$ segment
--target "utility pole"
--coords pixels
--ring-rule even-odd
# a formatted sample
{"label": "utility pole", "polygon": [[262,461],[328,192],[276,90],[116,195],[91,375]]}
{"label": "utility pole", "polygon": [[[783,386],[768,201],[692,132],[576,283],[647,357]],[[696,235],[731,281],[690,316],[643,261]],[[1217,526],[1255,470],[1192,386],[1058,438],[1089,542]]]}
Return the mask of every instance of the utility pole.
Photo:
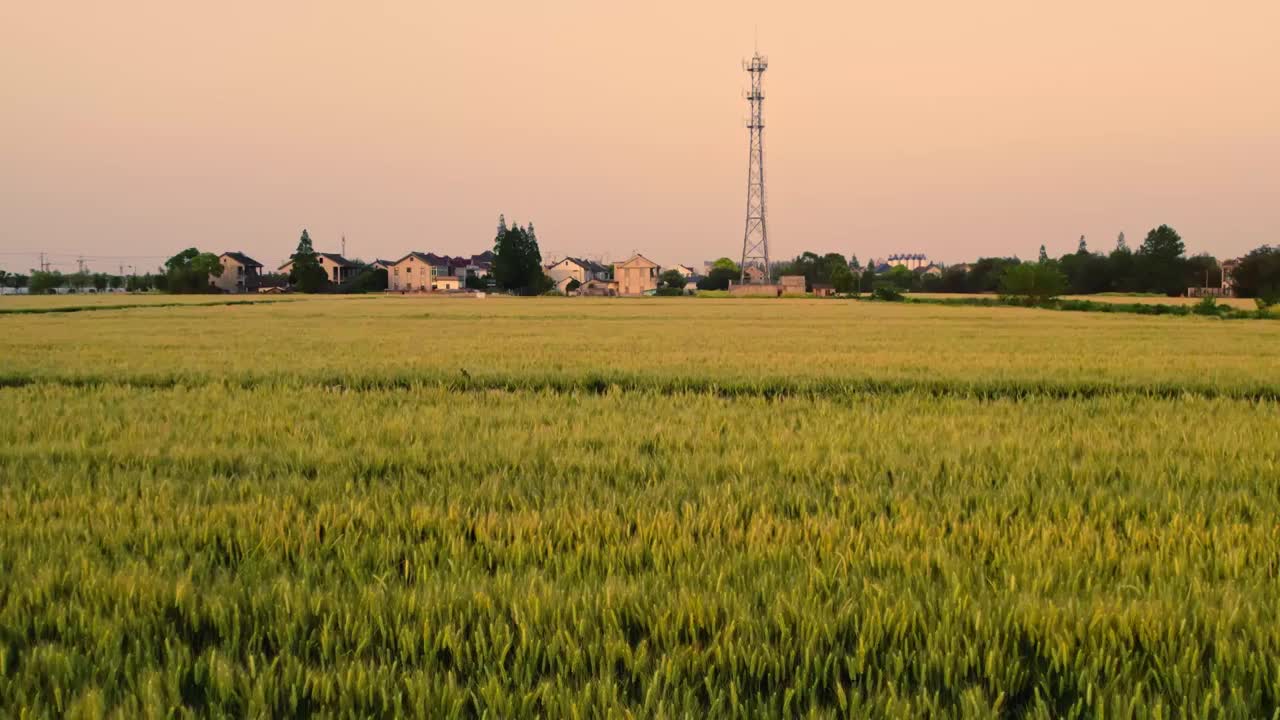
{"label": "utility pole", "polygon": [[748,283],[747,269],[750,264],[762,268],[761,283],[769,283],[771,279],[766,218],[766,200],[763,153],[763,105],[764,95],[762,87],[763,74],[768,69],[768,59],[759,54],[757,50],[750,61],[743,63],[744,70],[751,76],[751,89],[747,97],[751,108],[751,117],[747,125],[750,132],[747,207],[742,257],[740,283]]}

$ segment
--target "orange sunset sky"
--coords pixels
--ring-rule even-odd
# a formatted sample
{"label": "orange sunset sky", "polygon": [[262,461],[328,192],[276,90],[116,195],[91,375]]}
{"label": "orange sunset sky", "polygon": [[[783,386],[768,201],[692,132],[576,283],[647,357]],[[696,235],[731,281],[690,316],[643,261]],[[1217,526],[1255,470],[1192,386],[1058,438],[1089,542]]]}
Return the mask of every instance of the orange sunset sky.
{"label": "orange sunset sky", "polygon": [[751,55],[754,32],[772,64],[766,76],[766,164],[772,256],[783,259],[808,249],[869,257],[916,251],[950,263],[998,253],[1033,258],[1042,242],[1055,255],[1074,250],[1082,233],[1094,249],[1109,250],[1122,230],[1135,248],[1149,228],[1165,222],[1180,230],[1190,249],[1228,257],[1280,239],[1280,4],[1272,0],[1072,2],[386,2],[121,0],[117,2],[9,2],[0,15],[0,268],[26,271],[43,249],[66,271],[83,252],[96,270],[155,265],[181,248],[239,249],[272,266],[288,256],[305,226],[321,250],[336,251],[342,233],[353,258],[398,257],[412,249],[458,254],[489,248],[498,214],[535,223],[545,256],[571,254],[621,260],[635,249],[662,263],[691,262],[741,253],[747,156],[744,56]]}

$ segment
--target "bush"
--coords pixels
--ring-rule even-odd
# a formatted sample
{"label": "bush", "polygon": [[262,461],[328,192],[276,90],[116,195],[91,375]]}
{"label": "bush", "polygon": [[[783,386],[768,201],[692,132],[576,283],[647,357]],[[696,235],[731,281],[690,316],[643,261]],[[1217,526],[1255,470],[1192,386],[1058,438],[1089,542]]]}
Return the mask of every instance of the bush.
{"label": "bush", "polygon": [[1042,305],[1065,292],[1067,284],[1066,278],[1052,261],[1051,262],[1025,263],[1007,267],[1001,276],[1000,285],[1001,296],[1007,301],[1029,305]]}
{"label": "bush", "polygon": [[656,296],[673,297],[679,297],[684,295],[684,292],[682,288],[667,287],[661,287],[656,290]]}
{"label": "bush", "polygon": [[903,294],[893,285],[882,284],[875,287],[872,293],[872,299],[893,302],[900,302],[904,300]]}
{"label": "bush", "polygon": [[1224,307],[1218,305],[1215,297],[1207,296],[1201,299],[1194,307],[1193,312],[1198,315],[1211,316],[1218,316]]}

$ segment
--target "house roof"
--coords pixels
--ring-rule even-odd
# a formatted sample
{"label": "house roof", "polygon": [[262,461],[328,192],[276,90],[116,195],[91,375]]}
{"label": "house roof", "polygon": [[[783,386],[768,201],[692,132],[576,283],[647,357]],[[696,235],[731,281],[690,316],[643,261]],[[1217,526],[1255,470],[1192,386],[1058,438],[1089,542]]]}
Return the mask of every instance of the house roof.
{"label": "house roof", "polygon": [[425,263],[432,264],[428,255],[417,251],[412,251],[390,264],[398,264],[403,262],[412,257]]}
{"label": "house roof", "polygon": [[624,262],[619,263],[615,263],[615,266],[628,266],[651,267],[658,267],[658,264],[640,254],[636,254]]}
{"label": "house roof", "polygon": [[358,264],[346,258],[339,254],[331,253],[317,253],[317,255],[328,259],[336,265],[346,267],[356,267]]}
{"label": "house roof", "polygon": [[244,266],[262,267],[264,266],[241,252],[235,251],[227,251],[222,254],[222,257],[228,257]]}

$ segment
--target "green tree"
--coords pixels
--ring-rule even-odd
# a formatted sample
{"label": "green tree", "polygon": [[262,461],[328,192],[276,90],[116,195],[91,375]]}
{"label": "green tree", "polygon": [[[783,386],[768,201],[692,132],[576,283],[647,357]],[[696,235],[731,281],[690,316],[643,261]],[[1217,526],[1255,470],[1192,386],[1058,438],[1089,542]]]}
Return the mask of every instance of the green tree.
{"label": "green tree", "polygon": [[857,284],[857,279],[853,272],[847,264],[841,264],[832,268],[830,274],[830,282],[833,286],[836,292],[843,293],[848,293],[853,292]]}
{"label": "green tree", "polygon": [[57,288],[64,286],[65,280],[63,276],[60,272],[56,271],[33,271],[30,277],[29,286],[29,292],[33,294],[44,294],[52,292]]}
{"label": "green tree", "polygon": [[872,292],[875,286],[877,275],[872,263],[868,263],[861,276],[858,289],[859,293],[868,293]]}
{"label": "green tree", "polygon": [[731,283],[736,283],[740,277],[740,273],[735,266],[728,266],[716,264],[712,268],[708,275],[698,281],[697,286],[699,290],[727,290]]}
{"label": "green tree", "polygon": [[525,229],[514,223],[507,228],[504,217],[500,217],[499,229],[494,245],[493,278],[499,288],[520,294],[537,294],[543,292],[551,286],[542,269],[540,252],[532,223]]}
{"label": "green tree", "polygon": [[1130,292],[1136,290],[1138,286],[1136,275],[1135,259],[1133,253],[1126,243],[1124,233],[1120,233],[1115,248],[1108,257],[1108,273],[1110,284],[1110,290],[1118,292]]}
{"label": "green tree", "polygon": [[1220,266],[1216,258],[1206,253],[1200,253],[1186,259],[1185,264],[1186,276],[1182,284],[1185,287],[1220,287],[1222,279]]}
{"label": "green tree", "polygon": [[308,232],[305,228],[302,232],[297,248],[291,257],[292,263],[290,267],[289,282],[297,290],[304,293],[315,293],[325,289],[329,282],[329,278],[321,265]]}
{"label": "green tree", "polygon": [[712,269],[716,268],[727,269],[736,274],[740,274],[741,270],[737,262],[727,257],[722,257],[712,262]]}
{"label": "green tree", "polygon": [[1136,267],[1141,289],[1145,291],[1158,292],[1172,296],[1182,294],[1186,288],[1186,262],[1184,257],[1185,247],[1180,235],[1172,228],[1166,225],[1162,225],[1149,232],[1136,256]]}
{"label": "green tree", "polygon": [[862,267],[855,253],[854,255],[851,256],[848,266],[850,270],[856,272],[861,271]]}
{"label": "green tree", "polygon": [[1000,285],[1001,295],[1008,299],[1016,299],[1027,304],[1042,304],[1064,293],[1067,285],[1067,280],[1060,270],[1051,262],[1043,263],[1022,263],[1007,267],[1001,276]]}
{"label": "green tree", "polygon": [[210,292],[210,276],[220,276],[223,269],[218,256],[207,252],[202,253],[194,247],[183,250],[165,262],[166,288],[170,293],[201,293]]}
{"label": "green tree", "polygon": [[1280,304],[1280,247],[1265,245],[1252,251],[1243,257],[1232,273],[1230,278],[1239,297],[1262,299],[1267,305]]}
{"label": "green tree", "polygon": [[967,283],[967,275],[966,270],[962,267],[954,266],[946,269],[943,274],[941,280],[941,291],[951,293],[963,293],[968,292]]}
{"label": "green tree", "polygon": [[913,272],[904,265],[896,265],[887,272],[880,276],[880,282],[890,284],[897,289],[901,291],[908,291],[916,289],[918,279],[915,273]]}
{"label": "green tree", "polygon": [[1039,249],[1038,260],[1039,263],[1045,263],[1049,261],[1049,259],[1045,245],[1042,244]]}
{"label": "green tree", "polygon": [[966,277],[967,290],[971,293],[989,293],[998,291],[1000,287],[1000,279],[1009,267],[1021,264],[1020,260],[1016,258],[1007,258],[991,257],[989,258],[979,258],[971,267]]}
{"label": "green tree", "polygon": [[569,282],[567,283],[565,288],[566,292],[573,292],[577,290],[581,287],[581,283],[575,278],[571,278]]}
{"label": "green tree", "polygon": [[685,277],[677,270],[672,269],[663,272],[659,279],[662,286],[673,289],[683,289],[686,283]]}
{"label": "green tree", "polygon": [[106,290],[110,282],[110,280],[106,273],[94,273],[91,280],[95,290],[100,292]]}

